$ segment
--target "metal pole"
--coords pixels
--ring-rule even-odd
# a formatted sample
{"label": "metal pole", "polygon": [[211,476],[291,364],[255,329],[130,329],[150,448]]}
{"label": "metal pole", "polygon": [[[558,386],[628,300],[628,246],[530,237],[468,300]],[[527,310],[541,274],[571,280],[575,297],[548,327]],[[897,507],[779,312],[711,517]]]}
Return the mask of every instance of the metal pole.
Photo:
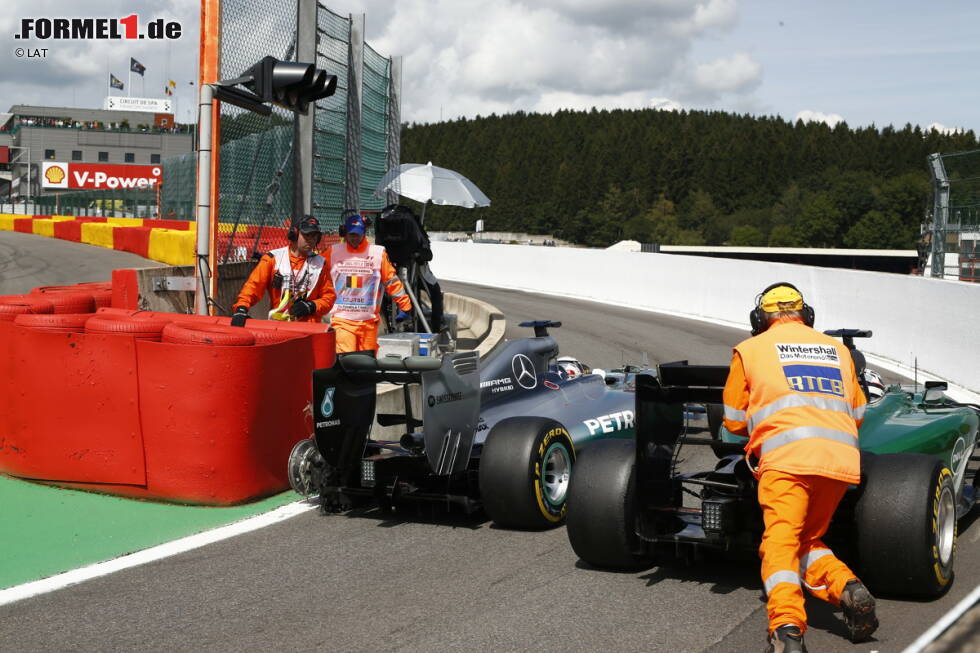
{"label": "metal pole", "polygon": [[945,274],[945,247],[946,227],[948,220],[950,185],[943,163],[941,153],[935,153],[928,156],[928,160],[933,174],[934,182],[934,199],[931,244],[932,261],[930,275],[935,278],[943,278]]}
{"label": "metal pole", "polygon": [[201,84],[198,120],[198,137],[199,141],[198,158],[198,179],[196,221],[197,233],[195,264],[195,275],[197,279],[195,298],[195,314],[208,315],[207,293],[210,287],[211,271],[208,263],[210,242],[211,154],[211,135],[213,88],[210,84]]}
{"label": "metal pole", "polygon": [[[27,199],[28,203],[33,203],[32,182],[31,175],[32,171],[31,154],[31,150],[29,146],[27,149],[27,159],[28,163],[27,170],[27,187],[28,185]],[[27,203],[25,203],[25,215],[27,212]],[[31,212],[33,213],[33,209]]]}
{"label": "metal pole", "polygon": [[348,59],[348,65],[347,148],[347,155],[345,181],[345,208],[359,210],[360,206],[360,177],[362,157],[362,122],[361,115],[362,103],[365,14],[350,14],[350,37]]}
{"label": "metal pole", "polygon": [[404,267],[398,270],[398,274],[412,302],[414,311],[419,318],[424,328],[426,333],[432,333],[432,330],[424,316],[420,305],[409,281],[407,271]]}
{"label": "metal pole", "polygon": [[[386,154],[387,162],[387,170],[394,170],[400,165],[401,92],[402,68],[402,56],[390,57],[388,133],[387,150]],[[386,198],[386,204],[396,204],[400,201],[396,188],[392,188],[387,191]]]}
{"label": "metal pole", "polygon": [[[296,222],[301,216],[312,213],[313,146],[314,140],[314,124],[317,107],[314,101],[309,108],[306,116],[295,112],[294,119],[293,166],[293,205],[292,218]],[[297,5],[297,20],[296,61],[317,63],[316,43],[317,39],[317,0],[298,0]]]}

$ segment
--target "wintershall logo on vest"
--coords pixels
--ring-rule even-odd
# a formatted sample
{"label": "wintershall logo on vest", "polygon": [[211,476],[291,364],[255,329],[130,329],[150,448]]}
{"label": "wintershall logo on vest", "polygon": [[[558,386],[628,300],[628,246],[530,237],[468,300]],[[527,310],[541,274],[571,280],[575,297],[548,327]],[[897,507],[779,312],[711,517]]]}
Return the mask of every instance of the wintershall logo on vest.
{"label": "wintershall logo on vest", "polygon": [[777,343],[775,345],[780,362],[806,362],[827,363],[837,365],[839,364],[839,355],[837,349],[832,346],[817,344],[799,344]]}
{"label": "wintershall logo on vest", "polygon": [[840,369],[836,367],[828,367],[816,365],[784,365],[783,370],[790,388],[798,392],[827,394],[839,397],[844,397],[844,387]]}
{"label": "wintershall logo on vest", "polygon": [[80,189],[104,189],[119,190],[128,189],[143,190],[155,188],[162,180],[162,170],[161,166],[137,165],[112,165],[53,162],[44,162],[42,173],[42,187],[47,188]]}

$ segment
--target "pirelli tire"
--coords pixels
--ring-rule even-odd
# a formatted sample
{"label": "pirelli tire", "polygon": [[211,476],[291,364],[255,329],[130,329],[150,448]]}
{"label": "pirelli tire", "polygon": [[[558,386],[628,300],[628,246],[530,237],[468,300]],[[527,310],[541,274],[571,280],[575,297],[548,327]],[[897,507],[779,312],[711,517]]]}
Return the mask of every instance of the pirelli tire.
{"label": "pirelli tire", "polygon": [[635,474],[636,447],[633,439],[605,439],[591,444],[578,461],[569,488],[567,526],[566,530],[570,545],[581,560],[595,567],[618,570],[635,570],[650,567],[652,556],[635,532],[636,503]]}
{"label": "pirelli tire", "polygon": [[862,481],[859,498],[855,508],[855,523],[860,577],[873,593],[924,598],[933,598],[944,593],[952,581],[957,541],[956,496],[952,472],[939,458],[925,454],[898,453],[862,456]]}
{"label": "pirelli tire", "polygon": [[498,422],[489,433],[482,449],[479,472],[479,488],[485,511],[490,519],[498,526],[526,530],[541,530],[558,526],[565,520],[567,492],[572,468],[575,462],[575,451],[570,435],[563,425],[551,419],[531,417],[513,417]]}

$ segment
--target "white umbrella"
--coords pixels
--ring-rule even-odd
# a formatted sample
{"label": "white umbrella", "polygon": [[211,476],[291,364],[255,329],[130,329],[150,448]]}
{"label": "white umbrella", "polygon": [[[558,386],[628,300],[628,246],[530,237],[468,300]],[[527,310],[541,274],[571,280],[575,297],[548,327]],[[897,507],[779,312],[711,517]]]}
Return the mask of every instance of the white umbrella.
{"label": "white umbrella", "polygon": [[438,205],[450,205],[468,208],[490,206],[490,200],[479,188],[468,179],[455,171],[435,166],[430,161],[426,164],[403,164],[387,172],[377,186],[373,196],[380,197],[390,189],[400,195],[423,203],[423,218],[426,203],[431,202]]}

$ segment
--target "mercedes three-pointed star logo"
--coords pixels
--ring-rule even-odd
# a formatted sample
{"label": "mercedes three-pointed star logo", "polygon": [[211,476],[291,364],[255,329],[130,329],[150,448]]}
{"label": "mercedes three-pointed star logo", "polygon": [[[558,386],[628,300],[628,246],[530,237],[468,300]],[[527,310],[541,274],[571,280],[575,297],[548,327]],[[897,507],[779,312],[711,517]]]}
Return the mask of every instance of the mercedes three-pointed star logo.
{"label": "mercedes three-pointed star logo", "polygon": [[532,362],[526,355],[518,354],[513,357],[512,362],[512,370],[515,381],[524,389],[531,389],[535,388],[537,384],[536,371]]}

